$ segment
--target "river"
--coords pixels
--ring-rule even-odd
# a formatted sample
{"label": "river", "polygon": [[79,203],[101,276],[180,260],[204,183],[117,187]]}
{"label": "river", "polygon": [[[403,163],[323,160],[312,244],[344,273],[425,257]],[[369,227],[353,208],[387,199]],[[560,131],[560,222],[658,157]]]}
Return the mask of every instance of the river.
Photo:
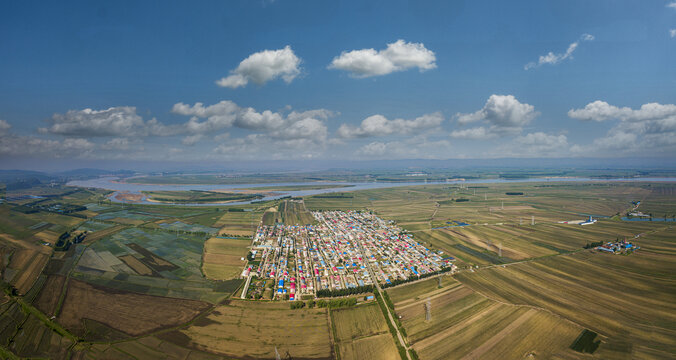
{"label": "river", "polygon": [[349,187],[343,187],[308,190],[284,191],[274,191],[275,194],[256,200],[216,204],[212,203],[164,203],[150,202],[144,198],[137,203],[153,205],[209,206],[220,206],[248,204],[254,201],[262,201],[278,199],[286,196],[296,197],[338,192],[346,192],[362,190],[409,186],[448,184],[478,184],[511,183],[556,182],[675,182],[676,178],[620,178],[610,179],[574,178],[538,178],[516,179],[482,179],[462,180],[443,182],[360,182],[297,182],[253,184],[214,184],[204,185],[192,184],[171,185],[149,184],[138,184],[119,182],[117,177],[101,177],[95,179],[70,181],[65,185],[80,187],[105,189],[115,191],[107,197],[114,202],[125,202],[115,198],[119,192],[141,193],[143,191],[181,191],[200,190],[204,191],[223,190],[232,190],[262,187],[300,186],[307,185],[349,185]]}

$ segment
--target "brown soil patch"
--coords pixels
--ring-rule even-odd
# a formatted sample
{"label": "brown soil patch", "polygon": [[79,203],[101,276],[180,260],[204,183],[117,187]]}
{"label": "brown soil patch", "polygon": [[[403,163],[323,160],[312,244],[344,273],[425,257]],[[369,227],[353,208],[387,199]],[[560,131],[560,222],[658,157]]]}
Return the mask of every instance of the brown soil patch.
{"label": "brown soil patch", "polygon": [[59,298],[62,291],[65,280],[65,276],[55,275],[50,275],[48,278],[46,283],[34,303],[36,307],[48,316],[52,316],[55,313]]}
{"label": "brown soil patch", "polygon": [[140,275],[144,275],[151,276],[153,275],[153,271],[147,266],[135,257],[132,255],[125,255],[118,258]]}
{"label": "brown soil patch", "polygon": [[115,199],[119,201],[132,202],[139,202],[143,199],[143,195],[138,193],[122,192],[120,192],[115,195]]}
{"label": "brown soil patch", "polygon": [[189,321],[211,306],[207,303],[199,301],[152,296],[120,291],[89,284],[78,280],[70,280],[68,285],[67,292],[58,321],[76,334],[82,335],[85,330],[83,319],[91,319],[132,336],[137,336],[161,329],[179,325]]}

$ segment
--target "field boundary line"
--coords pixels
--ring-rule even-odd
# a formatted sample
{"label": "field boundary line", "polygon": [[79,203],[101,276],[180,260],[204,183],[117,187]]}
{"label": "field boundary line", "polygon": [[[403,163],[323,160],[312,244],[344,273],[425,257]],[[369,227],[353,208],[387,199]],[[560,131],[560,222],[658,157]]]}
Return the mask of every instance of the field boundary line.
{"label": "field boundary line", "polygon": [[476,293],[492,301],[505,305],[516,307],[524,307],[542,311],[546,312],[558,318],[568,322],[574,325],[579,328],[584,329],[589,329],[594,331],[600,336],[604,338],[608,337],[602,332],[597,331],[597,329],[592,329],[576,322],[564,316],[554,312],[552,310],[528,304],[517,304],[511,303],[496,299],[474,288],[470,285],[466,283],[462,283],[472,289]]}

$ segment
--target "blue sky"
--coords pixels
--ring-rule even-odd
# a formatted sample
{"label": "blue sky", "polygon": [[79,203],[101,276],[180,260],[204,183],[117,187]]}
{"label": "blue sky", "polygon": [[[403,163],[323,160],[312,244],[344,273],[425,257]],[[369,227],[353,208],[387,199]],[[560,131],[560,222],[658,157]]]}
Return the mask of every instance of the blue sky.
{"label": "blue sky", "polygon": [[0,16],[0,162],[46,158],[100,160],[218,161],[288,159],[372,159],[542,157],[610,157],[633,156],[672,157],[676,152],[676,33],[676,7],[672,1],[353,1],[201,1],[196,3],[159,1],[4,2]]}

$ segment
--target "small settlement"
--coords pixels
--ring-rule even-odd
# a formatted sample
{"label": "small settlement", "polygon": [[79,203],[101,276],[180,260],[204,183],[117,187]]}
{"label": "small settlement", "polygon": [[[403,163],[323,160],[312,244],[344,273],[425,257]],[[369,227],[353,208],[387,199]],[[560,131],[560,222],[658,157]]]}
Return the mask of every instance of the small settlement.
{"label": "small settlement", "polygon": [[636,245],[626,241],[626,240],[615,242],[608,242],[602,245],[595,247],[598,251],[611,253],[615,254],[619,254],[623,253],[625,254],[630,253],[641,248]]}
{"label": "small settlement", "polygon": [[261,225],[254,236],[250,257],[251,261],[244,270],[241,276],[272,280],[276,286],[274,299],[297,299],[304,295],[314,296],[318,290],[339,290],[371,285],[376,281],[381,285],[389,284],[396,280],[414,280],[423,275],[446,270],[454,270],[453,258],[443,256],[441,252],[429,249],[414,240],[412,236],[395,225],[367,212],[326,211],[313,213],[317,224],[296,226],[280,224],[272,226]]}

